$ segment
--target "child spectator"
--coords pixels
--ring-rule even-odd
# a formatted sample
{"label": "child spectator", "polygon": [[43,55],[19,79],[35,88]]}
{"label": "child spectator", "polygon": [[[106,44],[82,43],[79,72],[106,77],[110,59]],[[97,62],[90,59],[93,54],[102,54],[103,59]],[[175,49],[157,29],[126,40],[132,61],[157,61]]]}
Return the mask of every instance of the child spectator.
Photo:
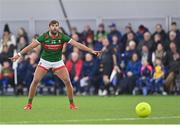
{"label": "child spectator", "polygon": [[4,61],[2,65],[2,69],[0,75],[1,76],[0,79],[0,87],[2,92],[4,93],[10,85],[12,87],[14,88],[14,93],[15,91],[15,86],[13,80],[14,76],[13,69],[11,67],[9,62],[8,61]]}
{"label": "child spectator", "polygon": [[135,95],[137,90],[139,90],[143,92],[141,93],[145,96],[147,95],[149,90],[150,90],[151,86],[150,80],[152,76],[152,73],[153,69],[151,65],[149,64],[147,60],[143,60],[143,62],[141,68],[141,74],[139,80],[137,82],[137,87],[135,87],[133,91],[133,95]]}
{"label": "child spectator", "polygon": [[152,81],[151,79],[152,85],[152,89],[155,94],[159,93],[160,92],[164,95],[167,93],[165,92],[163,87],[164,81],[164,77],[165,73],[163,64],[162,63],[161,58],[159,58],[157,57],[155,61],[154,71]]}

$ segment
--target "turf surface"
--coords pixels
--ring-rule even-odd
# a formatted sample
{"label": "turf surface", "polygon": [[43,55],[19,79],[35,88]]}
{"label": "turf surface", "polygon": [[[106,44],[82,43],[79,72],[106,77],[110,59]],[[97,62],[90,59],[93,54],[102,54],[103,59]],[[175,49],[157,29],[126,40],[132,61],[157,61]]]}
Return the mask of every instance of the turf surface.
{"label": "turf surface", "polygon": [[[113,124],[122,124],[120,123],[127,124],[125,123],[132,124],[140,124],[138,123],[147,124],[172,124],[177,123],[175,124],[180,124],[180,96],[149,96],[145,97],[141,96],[116,96],[108,97],[88,96],[84,96],[75,97],[75,101],[79,108],[78,110],[74,111],[70,110],[68,104],[68,99],[64,96],[37,96],[34,100],[33,109],[29,111],[24,111],[23,108],[24,105],[27,101],[27,97],[9,97],[5,96],[0,98],[0,124],[7,123],[18,123],[16,124],[25,123],[36,123],[40,124],[47,123],[68,123],[72,124],[87,123],[96,124],[100,123]],[[136,115],[134,110],[137,103],[142,101],[145,101],[151,104],[152,108],[152,114],[147,118],[138,118]]]}

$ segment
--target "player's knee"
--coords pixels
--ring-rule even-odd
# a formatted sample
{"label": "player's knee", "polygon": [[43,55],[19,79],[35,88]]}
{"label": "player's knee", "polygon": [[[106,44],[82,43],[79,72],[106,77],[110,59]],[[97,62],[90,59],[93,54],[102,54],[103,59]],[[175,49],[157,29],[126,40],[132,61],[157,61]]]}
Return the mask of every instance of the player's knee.
{"label": "player's knee", "polygon": [[69,78],[63,80],[65,85],[67,86],[71,85],[71,82]]}
{"label": "player's knee", "polygon": [[37,84],[36,85],[41,81],[38,79],[33,79],[33,84]]}

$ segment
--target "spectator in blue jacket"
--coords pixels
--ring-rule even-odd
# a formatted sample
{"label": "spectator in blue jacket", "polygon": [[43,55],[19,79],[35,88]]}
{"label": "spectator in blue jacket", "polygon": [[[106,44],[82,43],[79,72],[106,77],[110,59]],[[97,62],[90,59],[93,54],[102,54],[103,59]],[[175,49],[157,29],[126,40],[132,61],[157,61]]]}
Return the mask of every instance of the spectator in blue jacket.
{"label": "spectator in blue jacket", "polygon": [[129,61],[127,66],[126,69],[126,78],[125,76],[124,80],[121,81],[120,86],[121,90],[124,92],[132,93],[132,91],[134,88],[136,84],[137,79],[140,75],[141,62],[140,61],[138,58],[138,54],[137,53],[133,53],[132,56],[132,57],[131,61]]}
{"label": "spectator in blue jacket", "polygon": [[138,54],[137,53],[133,53],[132,55],[132,59],[128,64],[126,70],[127,76],[133,76],[138,77],[140,75],[140,71],[141,63],[139,59],[138,58]]}
{"label": "spectator in blue jacket", "polygon": [[29,88],[30,84],[29,84],[32,80],[36,66],[37,66],[37,62],[36,62],[38,57],[37,53],[33,52],[29,55],[26,55],[24,60],[23,60],[18,64],[17,73],[18,77],[18,81],[20,84],[24,84],[25,87]]}
{"label": "spectator in blue jacket", "polygon": [[129,61],[130,61],[133,54],[133,53],[137,53],[139,55],[137,48],[136,50],[136,45],[135,41],[130,41],[128,45],[127,44],[126,49],[123,55],[123,60],[125,64],[126,65],[127,65]]}
{"label": "spectator in blue jacket", "polygon": [[80,85],[81,89],[81,93],[84,95],[89,94],[93,94],[95,93],[95,89],[97,89],[97,84],[96,86],[97,81],[96,76],[98,69],[98,67],[96,61],[94,60],[92,55],[88,53],[85,56],[85,63],[84,61],[81,74]]}

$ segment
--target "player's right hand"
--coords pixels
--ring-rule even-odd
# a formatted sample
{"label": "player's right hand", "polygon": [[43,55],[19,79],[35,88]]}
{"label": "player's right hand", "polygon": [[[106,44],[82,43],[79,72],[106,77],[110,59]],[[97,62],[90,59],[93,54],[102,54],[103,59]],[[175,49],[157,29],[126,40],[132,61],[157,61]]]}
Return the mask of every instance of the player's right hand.
{"label": "player's right hand", "polygon": [[20,57],[17,53],[16,55],[10,58],[9,59],[14,62],[18,60]]}
{"label": "player's right hand", "polygon": [[94,51],[94,49],[92,53],[98,57],[102,55],[102,51]]}

